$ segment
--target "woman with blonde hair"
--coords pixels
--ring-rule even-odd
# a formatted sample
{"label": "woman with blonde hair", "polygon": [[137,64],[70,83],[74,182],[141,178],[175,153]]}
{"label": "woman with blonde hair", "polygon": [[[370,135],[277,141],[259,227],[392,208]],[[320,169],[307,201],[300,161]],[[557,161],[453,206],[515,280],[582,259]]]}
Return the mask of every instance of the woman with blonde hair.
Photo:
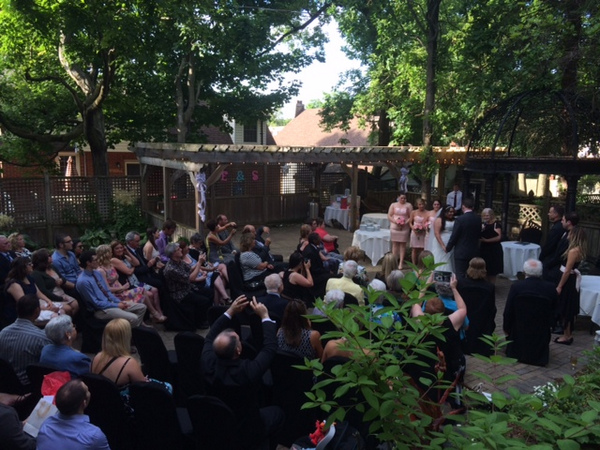
{"label": "woman with blonde hair", "polygon": [[9,235],[8,239],[10,242],[13,250],[17,256],[23,257],[27,257],[31,258],[32,252],[25,247],[26,243],[23,234],[15,232]]}
{"label": "woman with blonde hair", "polygon": [[299,243],[297,247],[297,251],[301,252],[305,249],[308,244],[308,235],[312,232],[312,228],[311,225],[307,224],[303,224],[300,229],[300,236]]}
{"label": "woman with blonde hair", "polygon": [[147,377],[143,374],[139,362],[130,356],[131,341],[132,335],[130,323],[126,320],[121,318],[111,320],[106,326],[102,338],[101,351],[93,358],[90,369],[91,373],[102,375],[115,383],[118,387],[125,388],[130,384],[136,382],[144,382],[148,381]]}
{"label": "woman with blonde hair", "polygon": [[[562,256],[562,264],[561,269],[562,275],[556,289],[559,296],[558,311],[563,327],[563,335],[556,338],[554,342],[565,345],[571,345],[573,341],[572,333],[575,318],[579,312],[580,308],[580,303],[579,282],[581,275],[578,269],[580,263],[586,259],[587,238],[583,229],[576,226],[568,232],[568,247]],[[568,218],[568,214],[563,217],[563,224]]]}
{"label": "woman with blonde hair", "polygon": [[387,252],[384,256],[382,260],[381,267],[381,271],[377,272],[375,278],[385,282],[392,271],[398,270],[399,262],[399,256],[391,252]]}
{"label": "woman with blonde hair", "polygon": [[406,247],[409,240],[411,227],[410,228],[409,221],[413,208],[411,204],[407,202],[407,198],[405,193],[401,192],[397,199],[397,201],[391,204],[388,211],[388,219],[390,223],[390,239],[392,242],[392,252],[399,257],[399,265],[396,267],[402,271],[406,251]]}
{"label": "woman with blonde hair", "polygon": [[485,208],[482,212],[482,228],[480,240],[480,255],[486,263],[487,275],[487,280],[492,283],[495,283],[496,275],[503,272],[503,250],[501,244],[501,227],[500,223],[496,221],[494,211],[490,208]]}

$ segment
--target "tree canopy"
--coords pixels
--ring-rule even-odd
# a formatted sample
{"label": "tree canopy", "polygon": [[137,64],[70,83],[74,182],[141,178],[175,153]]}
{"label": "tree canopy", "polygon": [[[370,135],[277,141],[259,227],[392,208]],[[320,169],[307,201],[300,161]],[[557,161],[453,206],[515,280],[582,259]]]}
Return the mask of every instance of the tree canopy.
{"label": "tree canopy", "polygon": [[[325,19],[323,13],[330,4],[316,0],[276,0],[272,1],[240,0],[229,2],[126,1],[82,2],[70,0],[0,0],[0,13],[0,124],[3,130],[0,158],[25,164],[49,162],[59,150],[78,143],[90,145],[96,175],[108,175],[106,152],[109,145],[122,140],[172,140],[202,142],[201,125],[226,126],[224,115],[241,120],[265,119],[297,91],[297,82],[283,84],[282,77],[285,72],[296,72],[316,58],[321,60],[323,36],[318,27],[308,26]],[[279,86],[269,91],[266,87],[275,80]]]}

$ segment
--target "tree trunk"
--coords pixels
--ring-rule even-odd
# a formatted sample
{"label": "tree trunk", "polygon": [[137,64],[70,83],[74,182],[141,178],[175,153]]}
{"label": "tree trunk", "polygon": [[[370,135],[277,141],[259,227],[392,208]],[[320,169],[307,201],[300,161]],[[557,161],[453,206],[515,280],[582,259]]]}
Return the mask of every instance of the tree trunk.
{"label": "tree trunk", "polygon": [[[428,0],[426,17],[427,27],[427,46],[426,50],[427,54],[426,73],[426,93],[423,123],[423,146],[427,152],[433,152],[432,143],[433,145],[433,127],[432,116],[435,109],[437,55],[439,32],[439,16],[441,0]],[[422,197],[428,204],[431,197],[431,177],[427,176],[422,178]]]}
{"label": "tree trunk", "polygon": [[104,119],[102,108],[96,108],[88,111],[85,117],[85,136],[90,147],[94,171],[94,181],[97,192],[97,205],[98,211],[105,220],[110,216],[110,212],[112,195],[112,186],[109,179],[109,170]]}

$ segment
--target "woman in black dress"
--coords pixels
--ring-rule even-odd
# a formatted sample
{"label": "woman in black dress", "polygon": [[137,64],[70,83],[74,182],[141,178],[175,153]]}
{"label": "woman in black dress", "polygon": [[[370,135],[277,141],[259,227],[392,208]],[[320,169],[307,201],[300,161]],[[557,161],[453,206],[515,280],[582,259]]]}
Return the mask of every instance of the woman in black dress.
{"label": "woman in black dress", "polygon": [[496,279],[496,275],[503,272],[503,252],[501,244],[501,227],[499,222],[496,222],[494,213],[491,208],[485,208],[482,212],[482,230],[480,240],[480,256],[485,261],[487,273],[486,280],[494,285]]}
{"label": "woman in black dress", "polygon": [[578,268],[581,261],[585,260],[587,244],[587,238],[584,230],[578,227],[574,227],[569,231],[568,238],[569,244],[567,249],[562,256],[562,264],[561,268],[562,276],[556,289],[559,296],[559,302],[558,309],[563,328],[563,335],[556,338],[554,342],[566,345],[570,345],[573,341],[572,332],[576,315],[579,313],[580,305],[580,296],[579,289],[577,285],[577,279],[580,275]]}

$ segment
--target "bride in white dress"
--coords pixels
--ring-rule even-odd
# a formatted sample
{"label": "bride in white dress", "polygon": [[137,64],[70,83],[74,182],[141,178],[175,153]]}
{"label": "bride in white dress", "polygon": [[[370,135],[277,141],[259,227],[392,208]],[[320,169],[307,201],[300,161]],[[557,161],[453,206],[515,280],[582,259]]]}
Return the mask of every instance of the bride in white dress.
{"label": "bride in white dress", "polygon": [[436,267],[436,271],[443,271],[454,272],[453,255],[453,251],[446,253],[446,247],[445,247],[449,240],[454,226],[454,219],[455,211],[452,206],[446,206],[435,221],[433,227],[433,239],[431,239],[431,251],[433,254],[435,263],[444,263],[444,265]]}

